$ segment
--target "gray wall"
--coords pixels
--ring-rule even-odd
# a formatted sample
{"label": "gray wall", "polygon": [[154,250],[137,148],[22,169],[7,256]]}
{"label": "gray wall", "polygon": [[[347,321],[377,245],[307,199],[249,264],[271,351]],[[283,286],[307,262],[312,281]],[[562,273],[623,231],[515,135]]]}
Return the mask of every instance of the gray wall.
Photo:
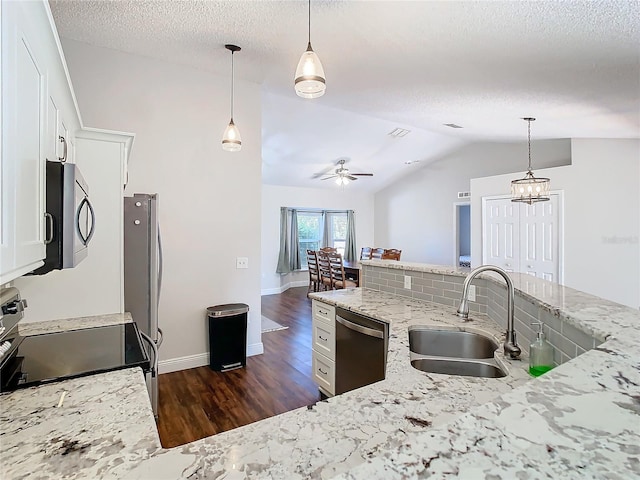
{"label": "gray wall", "polygon": [[[470,179],[514,171],[514,178],[523,176],[527,165],[527,141],[515,143],[475,143],[464,146],[376,193],[375,198],[375,246],[402,249],[402,260],[443,265],[454,265],[455,254],[454,219],[454,203],[458,202],[457,193],[461,191],[470,191]],[[570,140],[561,140],[534,141],[535,155],[535,165],[541,168],[570,164],[571,155]],[[508,183],[502,193],[508,193]]]}
{"label": "gray wall", "polygon": [[459,251],[461,255],[471,255],[471,230],[470,205],[464,205],[459,207],[458,229],[459,247]]}

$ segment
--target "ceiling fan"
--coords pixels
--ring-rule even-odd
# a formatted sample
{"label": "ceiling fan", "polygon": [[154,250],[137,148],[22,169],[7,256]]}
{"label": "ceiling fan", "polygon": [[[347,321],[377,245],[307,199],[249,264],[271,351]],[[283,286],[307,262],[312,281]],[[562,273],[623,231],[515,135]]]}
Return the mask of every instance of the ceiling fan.
{"label": "ceiling fan", "polygon": [[373,176],[373,173],[351,173],[350,170],[345,167],[346,159],[340,159],[336,164],[338,168],[336,168],[333,174],[329,174],[320,180],[327,180],[332,178],[336,178],[336,183],[339,185],[347,185],[349,181],[353,181],[357,180],[359,176]]}

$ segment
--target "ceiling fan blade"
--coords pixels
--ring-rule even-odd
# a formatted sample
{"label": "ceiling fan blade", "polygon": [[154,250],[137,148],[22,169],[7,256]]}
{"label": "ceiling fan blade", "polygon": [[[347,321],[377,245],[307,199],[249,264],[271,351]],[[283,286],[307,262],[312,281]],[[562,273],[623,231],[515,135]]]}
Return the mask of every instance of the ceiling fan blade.
{"label": "ceiling fan blade", "polygon": [[319,179],[322,180],[327,180],[333,178],[338,177],[338,175],[332,175]]}
{"label": "ceiling fan blade", "polygon": [[358,176],[373,176],[373,173],[352,173],[349,175]]}
{"label": "ceiling fan blade", "polygon": [[345,178],[347,178],[352,181],[358,180],[356,179],[358,178],[351,175],[345,175]]}

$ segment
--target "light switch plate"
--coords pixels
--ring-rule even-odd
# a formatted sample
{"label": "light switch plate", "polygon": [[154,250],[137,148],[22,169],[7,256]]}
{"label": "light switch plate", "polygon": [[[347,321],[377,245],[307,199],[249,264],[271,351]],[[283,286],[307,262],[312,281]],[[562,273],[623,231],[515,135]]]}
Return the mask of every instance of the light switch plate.
{"label": "light switch plate", "polygon": [[407,289],[411,289],[411,276],[405,275],[404,278],[404,288]]}
{"label": "light switch plate", "polygon": [[248,257],[237,257],[236,262],[236,268],[239,269],[248,269]]}
{"label": "light switch plate", "polygon": [[476,301],[476,289],[475,285],[470,285],[469,287],[468,296],[468,300],[471,301]]}

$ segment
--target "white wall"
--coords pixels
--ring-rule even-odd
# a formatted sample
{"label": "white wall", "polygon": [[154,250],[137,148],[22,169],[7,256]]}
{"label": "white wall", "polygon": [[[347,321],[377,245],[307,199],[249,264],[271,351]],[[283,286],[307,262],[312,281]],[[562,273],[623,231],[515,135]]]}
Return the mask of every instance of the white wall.
{"label": "white wall", "polygon": [[296,272],[282,276],[276,273],[279,249],[280,223],[280,207],[292,207],[326,209],[354,210],[356,227],[356,243],[358,251],[363,246],[372,246],[374,236],[373,215],[373,195],[349,191],[348,187],[338,188],[334,190],[263,185],[262,196],[262,294],[269,294],[278,293],[291,286],[308,285],[308,272]]}
{"label": "white wall", "polygon": [[[510,172],[519,172],[523,177],[527,164],[527,144],[522,143],[477,143],[468,145],[449,154],[376,193],[375,198],[375,247],[402,249],[402,260],[452,266],[455,255],[454,216],[454,203],[459,202],[457,192],[469,191],[471,178]],[[554,166],[568,164],[570,160],[570,142],[566,140],[535,141],[533,149],[539,166]]]}
{"label": "white wall", "polygon": [[[567,286],[636,308],[640,307],[640,181],[640,140],[596,139],[573,139],[571,143],[572,155],[572,165],[547,169],[533,169],[536,176],[550,177],[552,190],[564,190],[565,200],[564,223],[564,282]],[[472,180],[472,264],[478,266],[481,262],[482,257],[481,216],[481,197],[508,193],[512,175],[501,175]]]}
{"label": "white wall", "polygon": [[[235,154],[221,150],[221,138],[229,119],[229,77],[221,77],[184,66],[95,47],[63,39],[63,45],[71,76],[85,124],[101,128],[134,132],[137,136],[129,164],[129,183],[125,191],[126,196],[138,192],[159,194],[159,219],[163,235],[164,261],[163,289],[160,301],[159,320],[165,336],[160,355],[162,372],[206,364],[208,348],[206,306],[242,301],[250,306],[248,340],[250,353],[261,353],[260,310],[261,105],[259,85],[236,79],[234,119],[242,134],[243,149]],[[235,270],[236,256],[249,257],[249,270]],[[212,52],[212,61],[229,62],[228,54],[221,45],[219,52]]]}
{"label": "white wall", "polygon": [[76,268],[52,271],[42,276],[25,276],[15,280],[15,284],[29,304],[23,322],[31,322],[123,312],[123,294],[121,283],[123,269],[122,260],[122,237],[123,227],[121,217],[113,211],[121,208],[126,151],[126,142],[130,142],[132,137],[106,134],[85,134],[91,138],[76,138],[76,163],[89,187],[89,194],[97,219],[95,231],[89,246],[89,254]]}

